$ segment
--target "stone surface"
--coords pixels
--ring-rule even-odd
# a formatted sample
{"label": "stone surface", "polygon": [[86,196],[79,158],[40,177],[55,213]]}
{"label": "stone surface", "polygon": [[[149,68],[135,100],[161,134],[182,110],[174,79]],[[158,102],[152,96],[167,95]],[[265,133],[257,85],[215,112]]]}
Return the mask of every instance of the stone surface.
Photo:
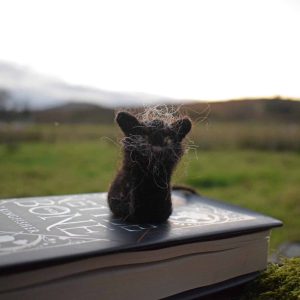
{"label": "stone surface", "polygon": [[300,257],[300,242],[288,242],[281,244],[278,248],[277,252],[271,256],[270,261],[276,263],[280,263],[280,259],[283,258],[289,258],[296,257]]}

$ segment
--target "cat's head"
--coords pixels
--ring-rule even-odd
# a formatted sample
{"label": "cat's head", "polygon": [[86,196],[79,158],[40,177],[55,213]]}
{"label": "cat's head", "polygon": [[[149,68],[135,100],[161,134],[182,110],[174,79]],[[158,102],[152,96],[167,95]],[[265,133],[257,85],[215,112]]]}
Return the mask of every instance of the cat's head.
{"label": "cat's head", "polygon": [[116,120],[125,135],[123,141],[125,149],[131,152],[139,153],[143,156],[149,156],[156,157],[169,156],[169,158],[173,160],[180,157],[183,151],[182,145],[182,141],[191,129],[192,124],[189,118],[185,117],[177,120],[169,124],[162,119],[154,119],[150,121],[141,122],[133,115],[127,112],[119,112],[117,115]]}

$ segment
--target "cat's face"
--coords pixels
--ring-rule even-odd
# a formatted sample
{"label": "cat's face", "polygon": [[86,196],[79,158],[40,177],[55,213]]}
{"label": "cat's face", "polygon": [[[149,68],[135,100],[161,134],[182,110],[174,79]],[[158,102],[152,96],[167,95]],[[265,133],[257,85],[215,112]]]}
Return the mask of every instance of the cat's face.
{"label": "cat's face", "polygon": [[117,116],[116,120],[125,135],[123,142],[125,150],[143,157],[150,157],[156,159],[165,159],[175,161],[181,156],[183,151],[181,143],[183,139],[190,130],[191,128],[191,121],[187,118],[180,119],[169,125],[162,120],[156,119],[143,123],[138,121],[134,116],[126,112],[120,112]]}

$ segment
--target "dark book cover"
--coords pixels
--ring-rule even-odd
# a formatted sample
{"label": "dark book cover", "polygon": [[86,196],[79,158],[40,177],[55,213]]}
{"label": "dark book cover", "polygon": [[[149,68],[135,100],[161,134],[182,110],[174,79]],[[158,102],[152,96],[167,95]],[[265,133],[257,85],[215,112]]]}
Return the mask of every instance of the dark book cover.
{"label": "dark book cover", "polygon": [[27,270],[65,262],[124,251],[135,251],[167,247],[180,244],[219,239],[265,230],[282,225],[280,221],[239,207],[191,194],[186,194],[179,192],[173,192],[174,210],[168,221],[162,224],[129,224],[113,217],[108,208],[106,201],[107,193],[26,198],[0,200],[0,274],[12,273],[21,270]]}

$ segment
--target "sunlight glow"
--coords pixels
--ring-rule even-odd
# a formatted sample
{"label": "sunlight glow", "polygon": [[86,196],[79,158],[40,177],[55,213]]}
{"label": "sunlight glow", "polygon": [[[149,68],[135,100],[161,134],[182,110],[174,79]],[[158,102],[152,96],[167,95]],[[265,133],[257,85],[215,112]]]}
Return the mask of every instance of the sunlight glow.
{"label": "sunlight glow", "polygon": [[43,73],[60,78],[71,83],[118,91],[142,92],[183,99],[227,99],[232,98],[281,95],[300,98],[299,74],[300,70],[300,41],[299,37],[300,21],[300,2],[293,0],[254,0],[250,1],[224,0],[170,0],[82,1],[52,0],[0,1],[1,7],[0,30],[1,43],[0,60],[18,63],[32,68]]}

